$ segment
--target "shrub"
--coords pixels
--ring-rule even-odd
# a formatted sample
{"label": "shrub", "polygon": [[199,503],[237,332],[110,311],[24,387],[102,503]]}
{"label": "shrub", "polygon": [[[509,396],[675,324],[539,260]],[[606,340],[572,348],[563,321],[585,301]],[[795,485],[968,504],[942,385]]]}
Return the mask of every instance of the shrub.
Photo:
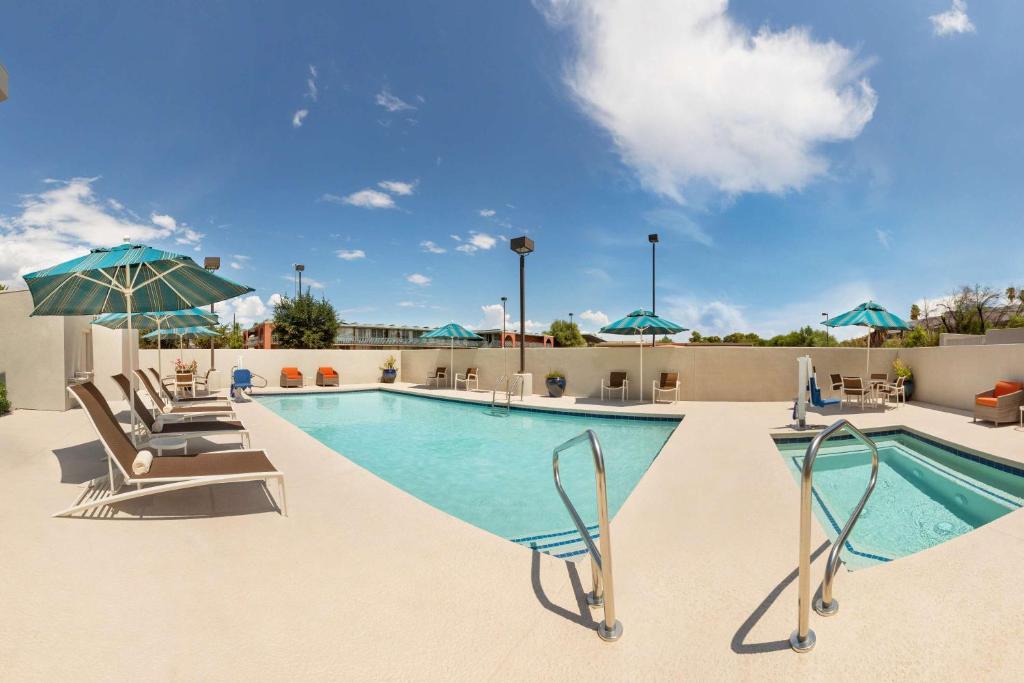
{"label": "shrub", "polygon": [[0,416],[7,413],[11,410],[11,405],[7,395],[6,383],[0,383]]}
{"label": "shrub", "polygon": [[397,359],[392,355],[385,360],[383,365],[379,369],[383,371],[386,370],[397,370]]}
{"label": "shrub", "polygon": [[912,369],[901,360],[902,359],[897,358],[892,365],[894,373],[899,377],[903,377],[908,380],[913,378],[913,374]]}
{"label": "shrub", "polygon": [[546,373],[546,379],[564,379],[565,375],[563,371],[554,370]]}
{"label": "shrub", "polygon": [[304,294],[300,294],[296,299],[282,298],[274,307],[274,334],[282,348],[293,349],[324,349],[332,347],[340,325],[334,307],[325,299],[315,300],[308,291]]}

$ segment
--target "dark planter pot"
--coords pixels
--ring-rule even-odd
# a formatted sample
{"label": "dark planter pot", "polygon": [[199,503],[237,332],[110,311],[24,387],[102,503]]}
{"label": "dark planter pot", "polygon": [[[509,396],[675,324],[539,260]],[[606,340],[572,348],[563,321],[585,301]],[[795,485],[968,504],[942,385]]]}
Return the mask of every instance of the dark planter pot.
{"label": "dark planter pot", "polygon": [[557,398],[563,396],[566,386],[566,382],[565,378],[548,378],[546,381],[546,387],[550,397]]}
{"label": "dark planter pot", "polygon": [[394,383],[396,379],[397,375],[397,369],[384,369],[382,372],[381,382],[386,383]]}
{"label": "dark planter pot", "polygon": [[907,401],[911,400],[913,394],[914,388],[914,383],[913,379],[909,379],[904,382],[905,397]]}

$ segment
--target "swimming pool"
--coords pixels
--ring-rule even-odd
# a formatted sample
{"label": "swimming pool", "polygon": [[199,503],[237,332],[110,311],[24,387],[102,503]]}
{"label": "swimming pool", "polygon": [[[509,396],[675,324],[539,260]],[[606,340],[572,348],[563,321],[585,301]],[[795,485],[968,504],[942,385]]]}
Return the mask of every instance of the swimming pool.
{"label": "swimming pool", "polygon": [[[631,419],[519,409],[491,413],[490,406],[376,390],[322,394],[259,396],[256,400],[329,447],[378,476],[435,507],[497,535],[557,556],[570,558],[585,554],[584,546],[554,487],[551,462],[553,448],[588,428],[596,431],[605,456],[609,514],[614,516],[662,448],[680,420],[669,418]],[[586,524],[597,534],[594,472],[590,450],[582,447],[562,454],[560,467],[563,484]]]}
{"label": "swimming pool", "polygon": [[[1024,506],[1024,471],[904,430],[888,430],[868,434],[875,440],[879,457],[879,468],[876,486],[840,555],[849,569],[854,570],[889,561],[924,550],[971,531]],[[866,488],[871,468],[870,453],[860,442],[847,438],[832,438],[822,447],[815,462],[813,495],[815,514],[833,542]],[[810,437],[776,439],[776,444],[798,482]]]}

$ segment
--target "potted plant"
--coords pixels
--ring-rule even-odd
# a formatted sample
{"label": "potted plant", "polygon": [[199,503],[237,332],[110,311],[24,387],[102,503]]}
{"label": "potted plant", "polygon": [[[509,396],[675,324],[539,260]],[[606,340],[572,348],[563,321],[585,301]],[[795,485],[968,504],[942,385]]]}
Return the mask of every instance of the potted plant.
{"label": "potted plant", "polygon": [[198,363],[195,359],[187,363],[180,358],[175,360],[175,373],[183,373],[196,374],[198,367]]}
{"label": "potted plant", "polygon": [[397,367],[397,360],[393,355],[388,357],[380,368],[382,372],[381,382],[385,383],[394,383],[397,377],[398,368]]}
{"label": "potted plant", "polygon": [[909,401],[913,393],[914,385],[912,369],[898,358],[893,363],[893,369],[896,376],[904,378],[904,384],[905,398]]}
{"label": "potted plant", "polygon": [[565,374],[561,371],[551,371],[546,376],[546,387],[550,397],[557,398],[563,396],[566,386]]}
{"label": "potted plant", "polygon": [[11,406],[10,402],[7,396],[7,391],[6,384],[0,381],[0,415],[10,412]]}

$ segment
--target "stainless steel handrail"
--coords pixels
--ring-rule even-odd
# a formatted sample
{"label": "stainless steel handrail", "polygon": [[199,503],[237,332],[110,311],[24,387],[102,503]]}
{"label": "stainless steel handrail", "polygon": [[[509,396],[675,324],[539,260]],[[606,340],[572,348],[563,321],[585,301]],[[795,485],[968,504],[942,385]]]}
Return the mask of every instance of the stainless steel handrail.
{"label": "stainless steel handrail", "polygon": [[801,475],[799,571],[798,596],[798,628],[790,636],[791,647],[797,652],[803,653],[812,650],[816,641],[815,635],[809,626],[810,594],[810,549],[811,505],[813,482],[813,466],[821,445],[829,438],[841,430],[845,429],[868,446],[871,453],[872,467],[867,489],[833,544],[827,560],[822,587],[822,597],[814,603],[815,611],[822,616],[831,616],[838,611],[838,601],[832,597],[832,586],[840,561],[840,553],[848,538],[876,484],[879,464],[877,448],[873,440],[846,419],[840,419],[818,434],[812,441],[805,454]]}
{"label": "stainless steel handrail", "polygon": [[492,391],[491,409],[495,409],[497,391],[504,381],[506,388],[506,406],[507,412],[510,412],[511,404],[511,397],[518,387],[522,384],[523,380],[522,375],[514,375],[510,378],[504,375],[498,378]]}
{"label": "stainless steel handrail", "polygon": [[[608,512],[605,468],[602,450],[596,434],[589,429],[553,449],[553,472],[555,486],[581,537],[590,552],[593,582],[593,590],[587,597],[587,603],[593,607],[604,606],[604,619],[598,626],[598,634],[604,641],[615,641],[622,635],[622,625],[615,617],[615,610],[610,533]],[[566,493],[561,483],[559,469],[559,457],[560,453],[577,445],[588,440],[592,452],[595,470],[597,504],[599,519],[600,553],[595,545],[586,527]]]}

